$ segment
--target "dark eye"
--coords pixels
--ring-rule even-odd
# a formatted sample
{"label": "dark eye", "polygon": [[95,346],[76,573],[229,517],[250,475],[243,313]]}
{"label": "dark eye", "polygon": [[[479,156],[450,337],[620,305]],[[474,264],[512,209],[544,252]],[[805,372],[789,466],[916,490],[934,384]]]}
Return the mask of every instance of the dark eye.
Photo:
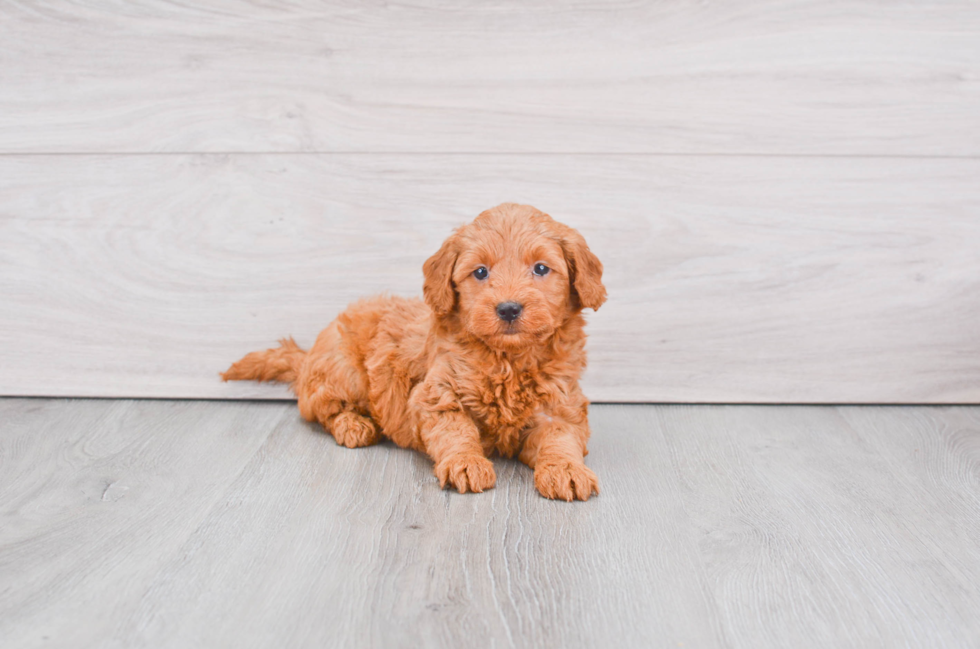
{"label": "dark eye", "polygon": [[533,270],[534,274],[540,276],[544,276],[550,272],[550,268],[545,265],[541,263],[534,264]]}
{"label": "dark eye", "polygon": [[483,280],[488,277],[489,271],[486,267],[481,266],[475,270],[472,274],[475,279],[479,280]]}

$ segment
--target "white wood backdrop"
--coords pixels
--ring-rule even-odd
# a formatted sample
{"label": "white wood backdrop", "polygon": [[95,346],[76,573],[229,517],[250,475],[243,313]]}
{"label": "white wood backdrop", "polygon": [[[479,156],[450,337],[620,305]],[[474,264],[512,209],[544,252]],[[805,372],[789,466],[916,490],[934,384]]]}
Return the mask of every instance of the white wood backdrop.
{"label": "white wood backdrop", "polygon": [[605,263],[611,302],[591,318],[587,394],[598,401],[789,402],[980,402],[980,4],[975,2],[621,3],[447,2],[117,3],[94,1],[0,3],[0,394],[42,395],[280,398],[287,393],[275,386],[221,385],[216,373],[240,355],[290,333],[306,344],[353,298],[375,292],[420,293],[420,265],[452,228],[505,199],[531,203],[582,230]]}

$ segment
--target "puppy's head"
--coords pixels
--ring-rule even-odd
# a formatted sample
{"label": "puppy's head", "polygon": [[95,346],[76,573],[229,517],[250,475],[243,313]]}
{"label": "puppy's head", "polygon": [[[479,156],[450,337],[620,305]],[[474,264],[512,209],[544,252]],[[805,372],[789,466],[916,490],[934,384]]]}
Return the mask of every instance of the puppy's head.
{"label": "puppy's head", "polygon": [[606,291],[601,281],[602,265],[576,230],[559,223],[533,207],[514,204],[504,204],[479,214],[476,220],[456,231],[424,265],[424,298],[438,318],[454,317],[461,327],[496,350],[512,351],[528,348],[545,340],[572,315],[584,308],[598,309],[605,300]]}

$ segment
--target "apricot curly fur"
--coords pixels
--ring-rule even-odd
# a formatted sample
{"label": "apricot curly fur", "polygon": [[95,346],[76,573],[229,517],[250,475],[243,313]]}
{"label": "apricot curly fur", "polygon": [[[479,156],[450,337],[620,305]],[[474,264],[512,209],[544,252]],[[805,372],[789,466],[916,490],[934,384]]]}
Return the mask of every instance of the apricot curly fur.
{"label": "apricot curly fur", "polygon": [[[427,453],[442,486],[451,485],[461,492],[483,492],[497,482],[489,455],[516,456],[533,469],[535,486],[545,498],[586,500],[599,491],[596,475],[583,464],[590,433],[587,418],[588,402],[579,388],[579,377],[586,364],[583,308],[598,309],[606,298],[601,264],[578,232],[530,206],[507,203],[481,213],[473,222],[458,229],[424,265],[423,300],[376,296],[353,304],[323,330],[307,353],[288,337],[277,348],[249,353],[221,376],[225,380],[281,381],[292,385],[303,418],[321,423],[342,446],[355,447],[376,443],[384,436],[401,446]],[[498,304],[519,303],[521,314],[511,322],[498,315]]]}

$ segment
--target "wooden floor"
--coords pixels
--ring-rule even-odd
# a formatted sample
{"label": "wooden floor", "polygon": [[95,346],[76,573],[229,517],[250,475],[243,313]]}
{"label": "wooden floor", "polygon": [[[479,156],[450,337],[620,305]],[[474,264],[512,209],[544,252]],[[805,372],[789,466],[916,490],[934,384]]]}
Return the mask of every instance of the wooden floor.
{"label": "wooden floor", "polygon": [[980,407],[594,406],[590,466],[600,475],[602,494],[586,503],[549,502],[535,494],[529,469],[513,461],[497,461],[498,488],[481,495],[462,495],[440,490],[425,457],[387,445],[349,451],[300,418],[291,403],[259,402],[0,399],[0,645],[7,647],[315,647],[520,646],[753,647],[977,647],[980,636]]}

